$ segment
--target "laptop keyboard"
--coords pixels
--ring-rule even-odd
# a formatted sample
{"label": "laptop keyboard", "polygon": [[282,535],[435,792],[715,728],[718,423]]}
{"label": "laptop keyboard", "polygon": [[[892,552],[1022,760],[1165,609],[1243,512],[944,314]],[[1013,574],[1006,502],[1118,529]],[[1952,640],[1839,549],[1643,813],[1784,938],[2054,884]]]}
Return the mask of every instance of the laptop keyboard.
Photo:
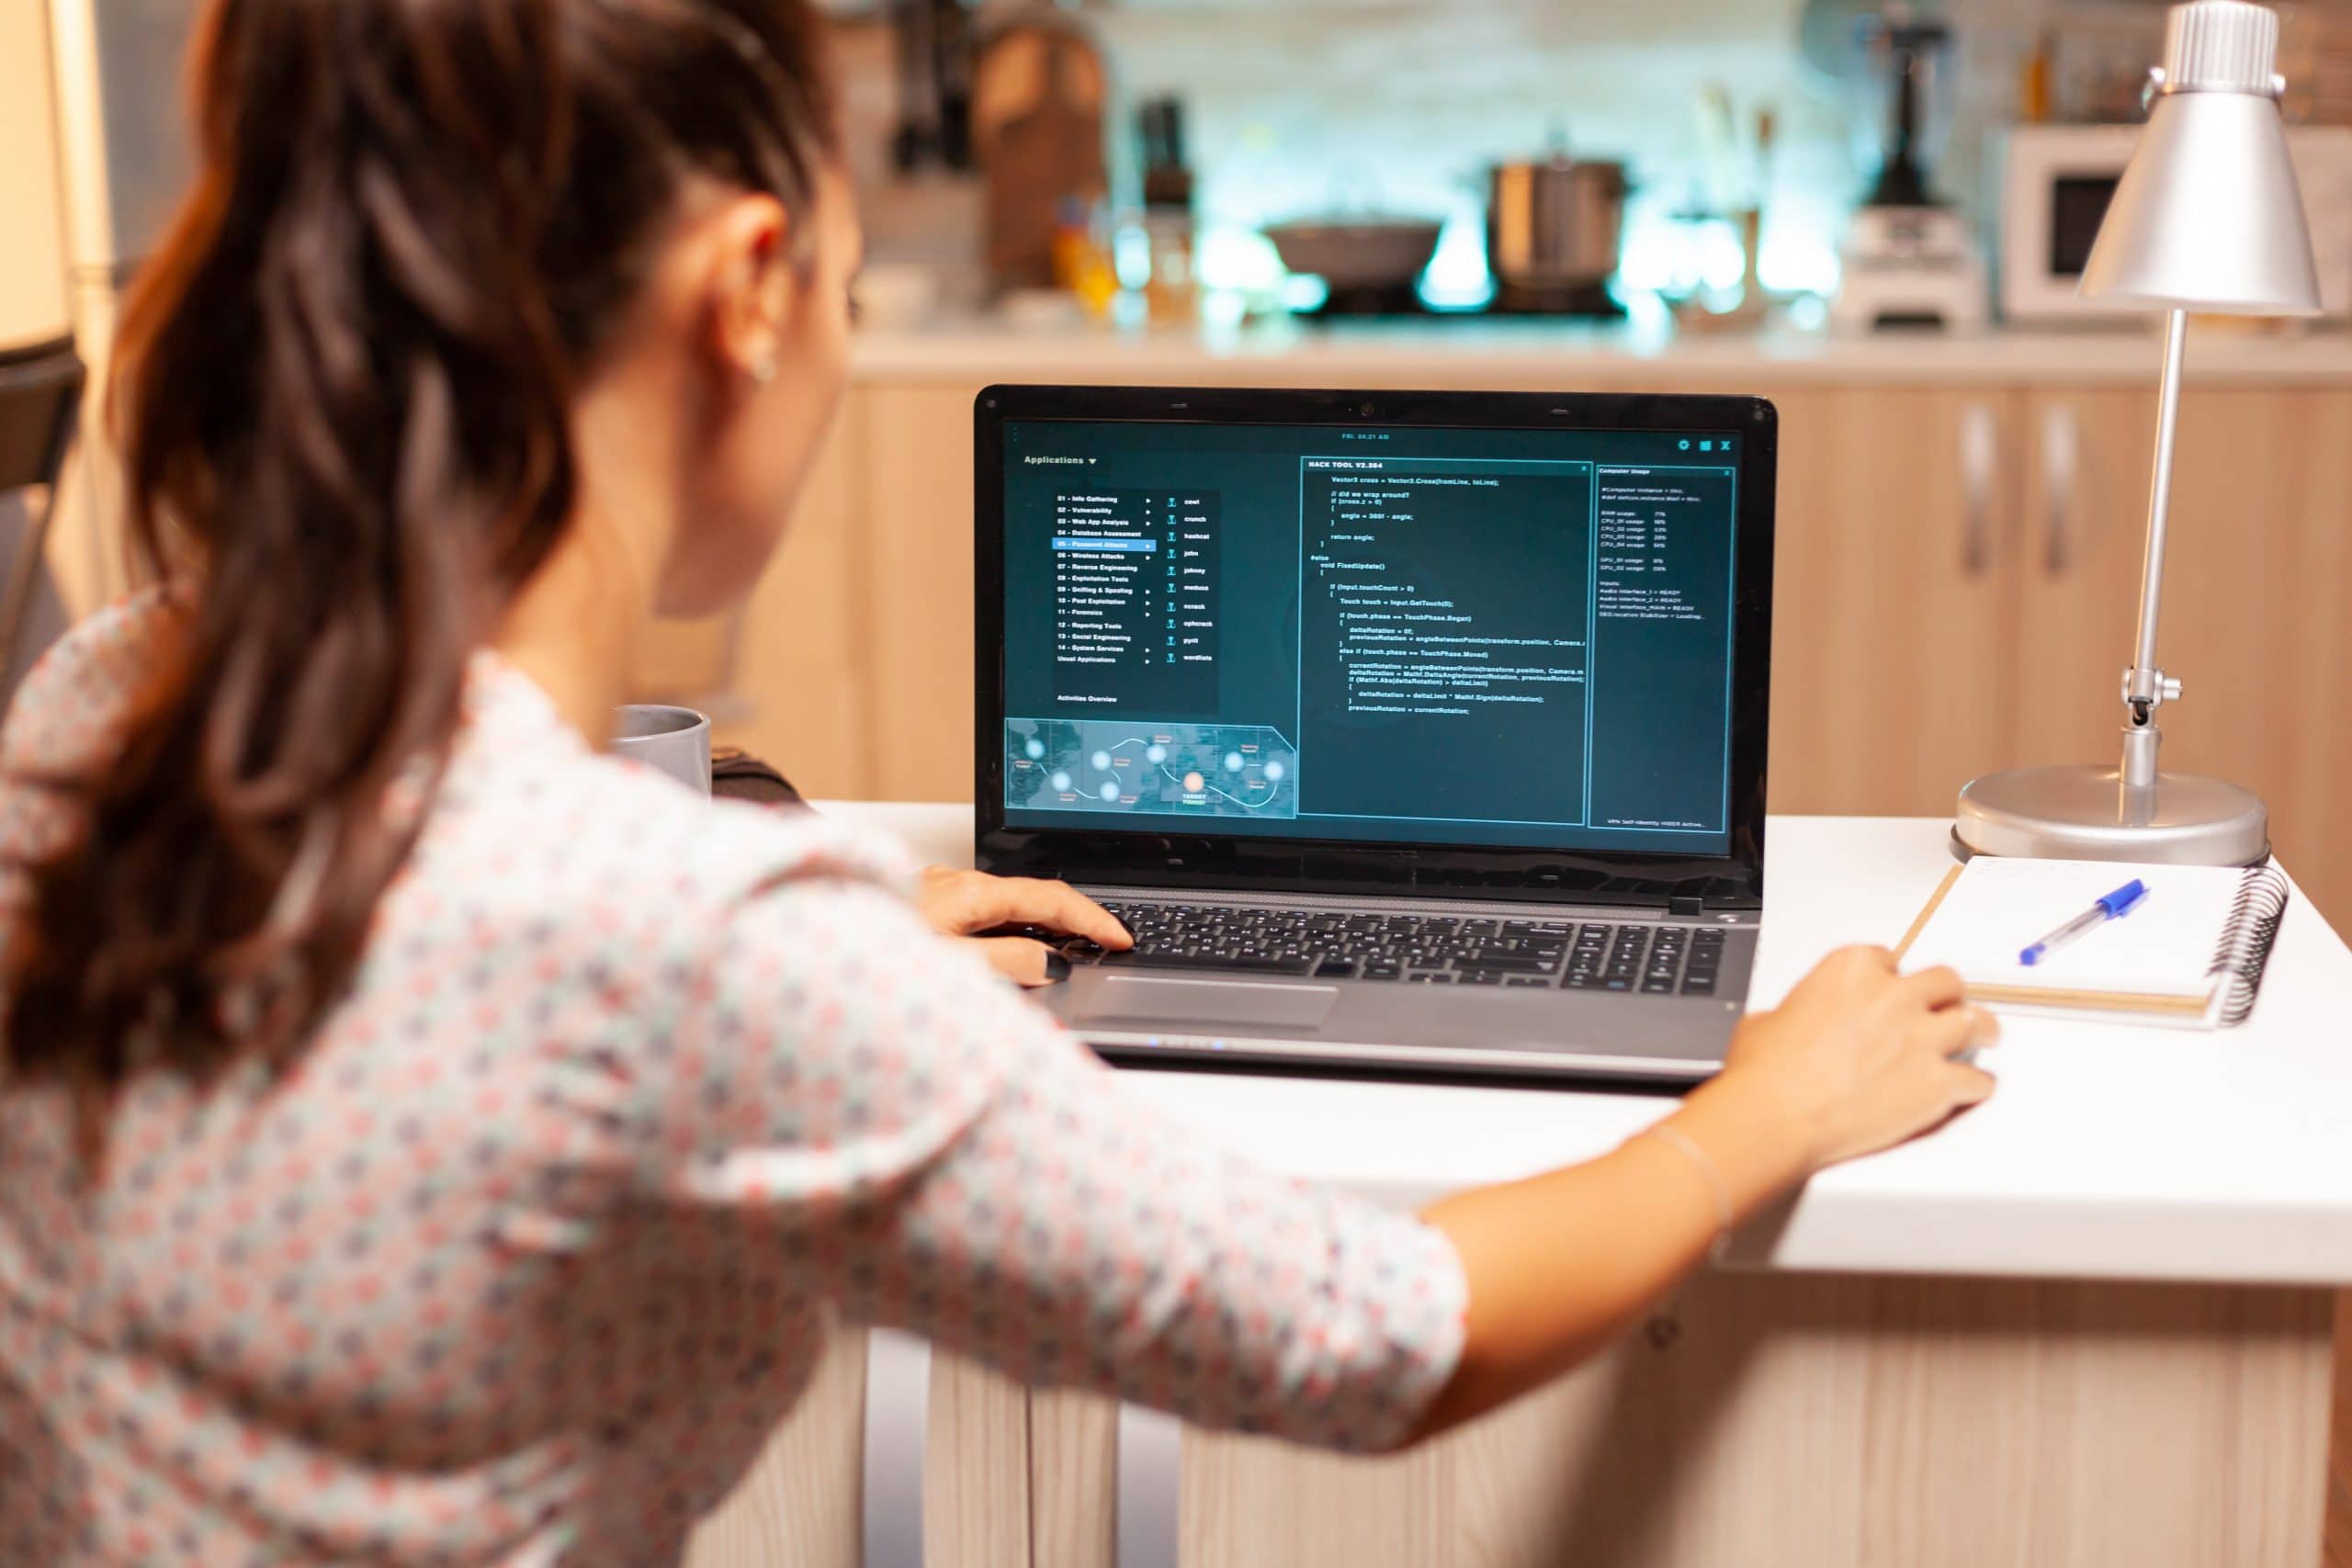
{"label": "laptop keyboard", "polygon": [[1250,908],[1106,900],[1103,905],[1136,939],[1131,952],[1109,953],[1089,942],[1068,942],[1062,950],[1076,963],[1152,969],[1196,969],[1409,984],[1561,988],[1651,995],[1713,996],[1727,935],[1724,929],[1653,923],[1494,919]]}

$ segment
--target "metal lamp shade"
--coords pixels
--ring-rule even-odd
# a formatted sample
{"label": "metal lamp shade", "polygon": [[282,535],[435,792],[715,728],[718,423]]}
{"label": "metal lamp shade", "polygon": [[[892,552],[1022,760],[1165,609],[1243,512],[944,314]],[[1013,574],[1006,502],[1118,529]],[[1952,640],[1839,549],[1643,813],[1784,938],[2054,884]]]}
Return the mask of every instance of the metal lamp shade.
{"label": "metal lamp shade", "polygon": [[2305,211],[2275,100],[2267,95],[2234,91],[2185,90],[2161,93],[2105,217],[2081,278],[2081,294],[2119,303],[2221,313],[2268,316],[2316,316],[2322,306]]}

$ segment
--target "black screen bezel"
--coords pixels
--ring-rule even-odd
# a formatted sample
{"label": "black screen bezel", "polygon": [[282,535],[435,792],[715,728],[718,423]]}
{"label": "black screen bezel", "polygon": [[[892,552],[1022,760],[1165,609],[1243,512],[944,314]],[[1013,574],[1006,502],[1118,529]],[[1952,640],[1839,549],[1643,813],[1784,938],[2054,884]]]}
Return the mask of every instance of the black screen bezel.
{"label": "black screen bezel", "polygon": [[[1702,897],[1708,908],[1752,908],[1762,901],[1778,413],[1769,400],[1745,396],[992,385],[975,396],[976,864],[995,873],[1131,886],[1545,900],[1569,897],[1647,905]],[[1732,432],[1738,434],[1731,727],[1729,852],[1720,855],[1234,837],[1155,831],[1013,828],[1005,821],[1001,732],[1005,694],[1003,424],[1036,421]]]}

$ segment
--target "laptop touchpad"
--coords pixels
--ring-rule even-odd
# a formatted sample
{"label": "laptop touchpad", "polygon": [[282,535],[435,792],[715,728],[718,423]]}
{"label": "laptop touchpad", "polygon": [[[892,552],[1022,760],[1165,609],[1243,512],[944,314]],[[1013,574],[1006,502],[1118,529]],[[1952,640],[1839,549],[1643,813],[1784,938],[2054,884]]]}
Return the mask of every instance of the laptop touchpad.
{"label": "laptop touchpad", "polygon": [[1219,1023],[1262,1025],[1294,1030],[1317,1028],[1336,1003],[1338,990],[1333,987],[1110,975],[1074,1008],[1073,1021],[1097,1023],[1117,1021],[1169,1025]]}

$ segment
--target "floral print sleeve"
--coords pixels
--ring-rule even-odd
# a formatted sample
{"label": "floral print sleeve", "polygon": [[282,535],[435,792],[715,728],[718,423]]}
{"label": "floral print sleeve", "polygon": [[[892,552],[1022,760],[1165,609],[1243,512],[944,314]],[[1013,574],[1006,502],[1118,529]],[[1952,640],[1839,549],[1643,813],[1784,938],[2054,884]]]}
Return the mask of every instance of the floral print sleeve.
{"label": "floral print sleeve", "polygon": [[1451,1373],[1459,1352],[1464,1286],[1452,1247],[1431,1228],[1360,1199],[1264,1172],[1127,1095],[1114,1075],[967,953],[938,941],[899,898],[873,886],[794,882],[749,898],[712,948],[676,1051],[640,1089],[642,1178],[666,1204],[731,1213],[761,1244],[779,1247],[860,1319],[913,1330],[1023,1380],[1104,1390],[1204,1423],[1344,1449],[1378,1450],[1402,1438]]}

